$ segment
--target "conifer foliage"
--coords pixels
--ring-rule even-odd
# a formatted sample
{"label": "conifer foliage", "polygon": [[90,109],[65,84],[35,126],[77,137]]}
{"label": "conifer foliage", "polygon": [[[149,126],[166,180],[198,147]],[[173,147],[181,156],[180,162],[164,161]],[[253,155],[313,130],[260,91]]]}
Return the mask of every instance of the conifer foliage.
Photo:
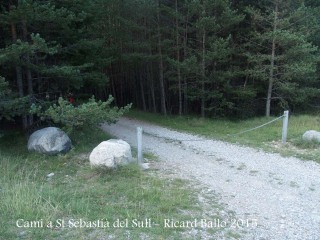
{"label": "conifer foliage", "polygon": [[198,0],[169,1],[165,0],[120,0],[71,0],[67,1],[39,0],[10,0],[0,2],[0,75],[0,117],[8,119],[17,115],[21,116],[23,127],[31,126],[35,116],[29,112],[32,104],[47,97],[51,104],[58,104],[59,97],[65,98],[69,92],[73,92],[76,101],[81,103],[93,95],[98,99],[107,101],[111,94],[114,98],[114,104],[120,106],[130,104],[145,111],[160,112],[164,114],[198,114],[203,117],[217,116],[244,117],[277,114],[285,109],[296,111],[312,111],[319,106],[320,74],[319,70],[320,20],[320,7],[317,1],[275,0],[266,1]]}

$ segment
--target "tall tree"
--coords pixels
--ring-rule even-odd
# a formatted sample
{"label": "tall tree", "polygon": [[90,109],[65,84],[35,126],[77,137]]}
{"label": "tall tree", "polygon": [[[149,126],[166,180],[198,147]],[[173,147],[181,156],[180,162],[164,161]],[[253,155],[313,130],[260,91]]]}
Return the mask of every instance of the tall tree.
{"label": "tall tree", "polygon": [[161,7],[160,0],[158,0],[157,17],[157,31],[158,37],[157,35],[158,40],[158,44],[159,70],[159,77],[160,89],[161,109],[162,114],[167,115],[166,98],[165,92],[164,77],[164,67],[162,46],[162,42],[161,25],[161,17],[160,19]]}
{"label": "tall tree", "polygon": [[179,115],[182,115],[182,87],[181,74],[180,47],[180,37],[179,18],[179,11],[178,0],[175,0],[175,24],[176,50],[177,71],[178,87],[178,93],[179,111]]}
{"label": "tall tree", "polygon": [[[190,1],[192,11],[193,19],[196,19],[191,27],[193,32],[188,35],[193,38],[191,46],[195,55],[190,55],[189,68],[193,70],[194,75],[199,81],[193,84],[193,97],[200,99],[200,108],[201,116],[204,117],[206,111],[216,113],[224,109],[232,106],[224,96],[224,91],[228,86],[230,89],[230,79],[233,74],[233,69],[229,62],[232,55],[235,50],[232,46],[231,36],[232,30],[244,18],[232,9],[229,0],[221,0],[217,1],[211,0],[205,0],[201,1]],[[193,64],[196,57],[198,64]]]}
{"label": "tall tree", "polygon": [[[272,100],[278,100],[284,108],[289,102],[294,103],[304,102],[309,97],[314,96],[316,89],[312,89],[312,82],[315,81],[315,75],[318,58],[316,55],[317,49],[310,41],[310,36],[312,32],[309,27],[313,24],[316,24],[314,17],[310,14],[309,9],[302,4],[298,5],[295,3],[282,0],[275,0],[271,2],[266,11],[258,9],[248,9],[251,15],[252,22],[255,26],[255,30],[252,35],[249,53],[249,62],[252,67],[250,71],[250,76],[266,83],[266,100],[265,115],[270,116],[271,112]],[[251,42],[255,43],[252,46]]]}

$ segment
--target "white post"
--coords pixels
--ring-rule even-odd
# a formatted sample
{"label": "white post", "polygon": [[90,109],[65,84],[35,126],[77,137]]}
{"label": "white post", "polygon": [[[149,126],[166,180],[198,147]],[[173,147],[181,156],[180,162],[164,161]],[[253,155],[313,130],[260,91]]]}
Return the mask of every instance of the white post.
{"label": "white post", "polygon": [[137,157],[138,163],[140,166],[143,162],[142,144],[142,129],[141,127],[137,127],[137,139],[138,155]]}
{"label": "white post", "polygon": [[289,111],[284,111],[283,123],[282,134],[282,143],[285,144],[287,140],[288,125]]}

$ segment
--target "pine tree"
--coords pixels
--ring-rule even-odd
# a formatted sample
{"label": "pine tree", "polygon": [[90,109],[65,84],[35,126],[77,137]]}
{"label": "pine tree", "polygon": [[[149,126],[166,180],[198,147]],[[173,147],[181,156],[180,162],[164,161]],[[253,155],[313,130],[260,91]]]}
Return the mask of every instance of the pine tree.
{"label": "pine tree", "polygon": [[[193,83],[193,88],[192,92],[193,98],[200,99],[201,116],[204,117],[206,111],[212,112],[216,114],[232,107],[232,103],[230,103],[224,94],[224,91],[231,87],[230,80],[233,74],[233,70],[229,63],[231,57],[234,51],[232,46],[231,35],[232,28],[238,24],[244,17],[231,9],[230,1],[224,0],[215,1],[213,0],[204,0],[202,1],[190,1],[192,11],[191,13],[196,20],[191,28],[192,33],[188,35],[193,38],[190,42],[192,49],[196,49],[195,54],[190,55],[186,61],[187,65],[192,72],[188,71],[197,78],[197,82]],[[197,61],[196,65],[193,64]]]}
{"label": "pine tree", "polygon": [[316,65],[319,60],[316,55],[317,49],[310,41],[310,36],[312,32],[310,26],[315,24],[314,18],[307,7],[280,0],[273,0],[265,12],[258,9],[247,9],[251,16],[251,20],[255,27],[255,30],[248,45],[248,57],[251,68],[248,73],[252,78],[257,79],[266,85],[266,102],[265,115],[270,117],[272,101],[276,99],[283,107],[287,107],[288,103],[297,104],[305,102],[317,92],[312,86],[315,79]]}
{"label": "pine tree", "polygon": [[[60,92],[59,95],[64,94],[71,89],[78,89],[90,81],[90,85],[99,86],[105,86],[107,82],[106,77],[101,68],[101,63],[105,63],[110,61],[109,56],[100,50],[103,49],[101,39],[90,38],[90,32],[86,29],[90,23],[90,10],[85,1],[69,1],[65,2],[26,0],[24,1],[11,1],[3,5],[0,14],[0,27],[5,36],[11,36],[11,38],[0,39],[0,64],[5,71],[3,74],[11,83],[16,82],[16,88],[20,98],[28,95],[30,100],[43,96],[43,93]],[[23,114],[23,129],[32,123],[32,115]],[[11,77],[13,69],[15,72],[15,80]],[[27,105],[25,111],[29,112]],[[86,19],[87,23],[83,23]]]}

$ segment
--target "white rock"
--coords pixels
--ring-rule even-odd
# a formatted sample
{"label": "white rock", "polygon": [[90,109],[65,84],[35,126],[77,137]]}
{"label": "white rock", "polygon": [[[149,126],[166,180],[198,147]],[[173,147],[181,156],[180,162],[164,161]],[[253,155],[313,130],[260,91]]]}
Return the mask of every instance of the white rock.
{"label": "white rock", "polygon": [[143,170],[148,170],[150,168],[149,163],[141,163],[140,166]]}
{"label": "white rock", "polygon": [[320,132],[318,132],[314,130],[308,130],[310,131],[306,131],[303,135],[302,137],[304,141],[315,141],[320,143]]}
{"label": "white rock", "polygon": [[117,166],[122,165],[126,165],[131,162],[133,161],[131,152],[131,148],[129,144],[126,142],[122,140],[114,139],[110,139],[110,140],[102,142],[96,147],[94,148],[89,157],[90,162],[91,166],[104,166],[110,168],[114,168]]}
{"label": "white rock", "polygon": [[54,173],[51,173],[46,176],[49,178],[51,177],[54,176]]}

